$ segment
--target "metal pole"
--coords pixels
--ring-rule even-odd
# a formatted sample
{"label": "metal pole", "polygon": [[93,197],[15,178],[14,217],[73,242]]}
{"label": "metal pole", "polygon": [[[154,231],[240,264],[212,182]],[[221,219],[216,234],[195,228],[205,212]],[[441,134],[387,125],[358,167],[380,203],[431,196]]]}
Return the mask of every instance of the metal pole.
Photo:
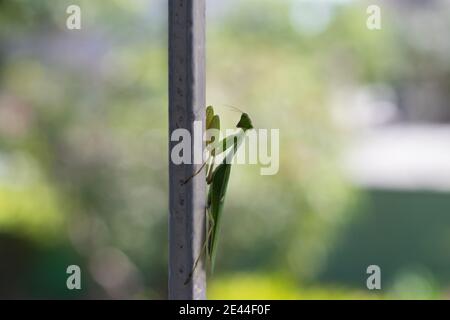
{"label": "metal pole", "polygon": [[[169,0],[169,140],[172,132],[178,128],[187,129],[191,135],[191,153],[193,157],[194,149],[199,137],[194,136],[194,121],[202,121],[202,136],[205,129],[204,121],[205,117],[205,0]],[[206,191],[204,171],[184,185],[180,183],[190,177],[202,164],[185,164],[175,165],[170,158],[172,147],[180,142],[169,141],[169,146],[169,236],[169,299],[206,299],[206,278],[203,261],[200,261],[192,278],[186,285],[185,282],[200,252],[204,240]]]}

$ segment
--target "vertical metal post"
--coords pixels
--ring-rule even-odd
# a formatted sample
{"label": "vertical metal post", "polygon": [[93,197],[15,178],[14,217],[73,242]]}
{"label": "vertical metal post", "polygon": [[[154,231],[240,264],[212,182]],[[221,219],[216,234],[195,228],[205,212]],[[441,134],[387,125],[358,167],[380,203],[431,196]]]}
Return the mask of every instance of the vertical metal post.
{"label": "vertical metal post", "polygon": [[[194,147],[202,137],[194,137],[194,121],[202,121],[202,136],[205,129],[204,121],[205,117],[205,0],[169,0],[169,139],[173,130],[180,128],[188,130],[191,135],[191,153],[193,159]],[[201,164],[184,164],[176,165],[171,161],[170,156],[173,147],[180,142],[170,140],[169,144],[169,211],[169,299],[206,299],[206,279],[203,262],[200,261],[190,282],[184,284],[201,250],[204,238],[205,222],[205,201],[206,197],[205,176],[203,172],[183,186],[181,182],[194,174]]]}

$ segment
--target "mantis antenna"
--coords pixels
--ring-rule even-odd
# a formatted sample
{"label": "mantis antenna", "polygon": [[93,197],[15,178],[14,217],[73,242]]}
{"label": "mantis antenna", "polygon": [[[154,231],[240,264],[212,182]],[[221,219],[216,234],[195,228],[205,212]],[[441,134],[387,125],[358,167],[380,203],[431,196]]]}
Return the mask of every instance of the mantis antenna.
{"label": "mantis antenna", "polygon": [[236,112],[245,113],[245,112],[238,108],[232,105],[222,105]]}

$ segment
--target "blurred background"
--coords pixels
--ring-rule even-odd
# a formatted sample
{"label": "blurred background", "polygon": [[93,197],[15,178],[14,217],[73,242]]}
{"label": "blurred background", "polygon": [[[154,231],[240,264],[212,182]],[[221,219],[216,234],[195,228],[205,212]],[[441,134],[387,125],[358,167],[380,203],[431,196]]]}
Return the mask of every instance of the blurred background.
{"label": "blurred background", "polygon": [[[353,1],[349,0],[273,0],[219,1],[207,0],[207,103],[219,106],[218,111],[227,119],[226,126],[234,127],[238,115],[219,105],[234,105],[249,112],[256,127],[280,129],[280,170],[276,176],[260,176],[258,166],[237,166],[232,172],[225,210],[216,271],[208,283],[208,298],[337,299],[447,298],[450,293],[450,42],[450,3],[446,0]],[[119,299],[165,299],[167,295],[168,143],[167,0],[59,0],[0,0],[0,298]],[[66,30],[66,8],[75,3],[82,9],[82,30]],[[372,3],[382,7],[382,30],[371,31],[366,28],[367,8]],[[366,287],[366,267],[372,264],[381,266],[382,290],[369,291]],[[82,290],[66,290],[67,265],[78,264],[82,271]]]}

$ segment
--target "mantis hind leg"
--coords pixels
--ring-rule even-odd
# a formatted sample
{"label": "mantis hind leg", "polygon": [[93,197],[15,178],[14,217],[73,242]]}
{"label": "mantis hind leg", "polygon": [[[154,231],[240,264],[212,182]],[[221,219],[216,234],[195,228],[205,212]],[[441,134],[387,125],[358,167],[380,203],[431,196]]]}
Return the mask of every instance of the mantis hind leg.
{"label": "mantis hind leg", "polygon": [[189,273],[188,277],[184,283],[184,285],[187,285],[192,278],[193,274],[194,273],[203,254],[204,253],[206,253],[208,260],[210,259],[209,254],[209,243],[211,234],[213,229],[214,223],[213,219],[208,207],[206,207],[205,210],[206,215],[208,219],[206,224],[207,230],[206,236],[200,252],[194,263],[193,270]]}
{"label": "mantis hind leg", "polygon": [[205,240],[207,244],[206,243],[206,248],[207,260],[210,261],[211,261],[210,250],[210,244],[212,232],[215,224],[214,219],[209,208],[206,208],[208,221],[207,222],[208,231],[207,233],[207,237]]}

